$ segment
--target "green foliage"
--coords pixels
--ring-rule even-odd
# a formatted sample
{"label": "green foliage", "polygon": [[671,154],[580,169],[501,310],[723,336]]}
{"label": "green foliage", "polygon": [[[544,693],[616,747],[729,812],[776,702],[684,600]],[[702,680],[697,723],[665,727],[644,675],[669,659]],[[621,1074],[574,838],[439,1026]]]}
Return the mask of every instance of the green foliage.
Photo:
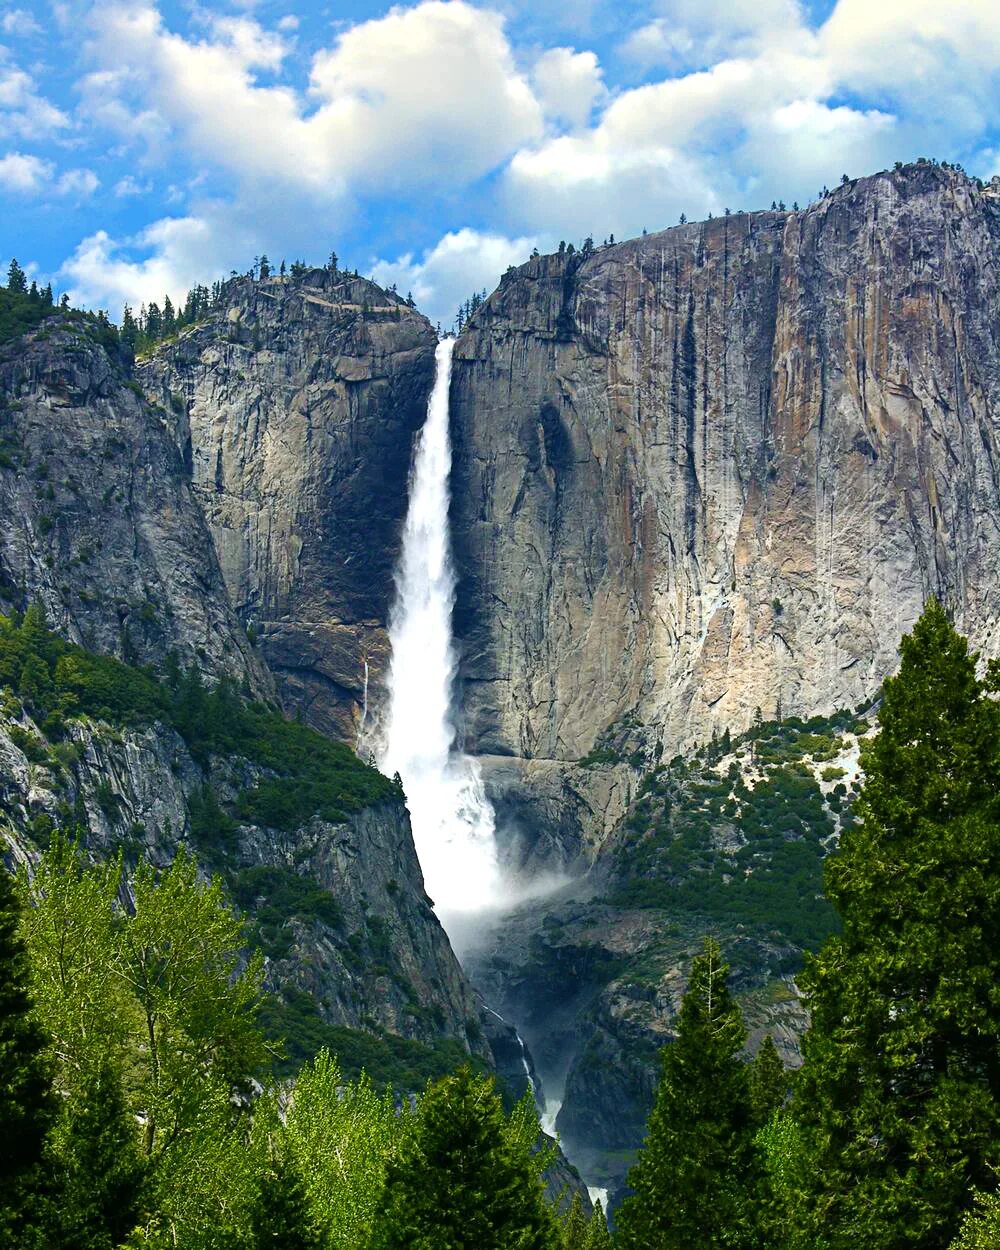
{"label": "green foliage", "polygon": [[753,1140],[756,1128],[747,1066],[739,1057],[746,1037],[740,1012],[726,988],[727,969],[716,944],[707,938],[703,953],[695,959],[679,1016],[676,1040],[663,1049],[662,1074],[643,1147],[627,1181],[633,1192],[623,1202],[617,1214],[617,1242],[623,1250],[687,1250],[691,1247],[756,1247],[759,1241],[757,1208],[763,1183],[762,1167]]}
{"label": "green foliage", "polygon": [[582,1201],[578,1191],[574,1196],[568,1212],[563,1220],[560,1235],[561,1239],[560,1244],[561,1250],[584,1250],[586,1242],[589,1222],[583,1211]]}
{"label": "green foliage", "polygon": [[862,754],[865,781],[857,807],[859,823],[843,835],[839,852],[828,861],[827,892],[841,914],[842,929],[807,966],[802,982],[812,1019],[793,1105],[811,1159],[803,1194],[792,1208],[803,1246],[876,1250],[904,1245],[919,1250],[946,1245],[955,1234],[971,1185],[989,1191],[996,1185],[990,1166],[1000,1137],[1000,1081],[996,1039],[1000,1034],[1000,783],[1000,705],[988,695],[1000,676],[994,664],[986,686],[976,676],[976,659],[933,600],[901,647],[900,673],[884,683],[878,735]]}
{"label": "green foliage", "polygon": [[278,1065],[279,1074],[290,1075],[325,1048],[334,1054],[346,1075],[355,1079],[364,1071],[380,1089],[389,1086],[409,1091],[421,1088],[430,1080],[440,1078],[470,1060],[462,1045],[453,1039],[441,1038],[431,1047],[393,1034],[376,1034],[328,1024],[323,1020],[313,995],[286,986],[279,997],[271,998],[262,1007],[259,1018],[269,1038],[283,1041],[285,1057]]}
{"label": "green foliage", "polygon": [[397,1109],[391,1090],[380,1094],[366,1077],[347,1085],[337,1062],[325,1050],[299,1073],[284,1129],[289,1156],[305,1184],[315,1225],[327,1250],[353,1250],[368,1245],[378,1204],[384,1189],[387,1168],[410,1135],[413,1116],[408,1103]]}
{"label": "green foliage", "polygon": [[51,1089],[51,1067],[46,1052],[48,1038],[35,1011],[29,991],[29,964],[23,939],[19,934],[20,906],[8,873],[0,864],[0,1143],[0,1243],[14,1245],[23,1232],[24,1221],[32,1202],[46,1136],[57,1112]]}
{"label": "green foliage", "polygon": [[249,1223],[254,1235],[254,1250],[321,1250],[321,1241],[315,1228],[305,1186],[295,1164],[287,1158],[277,1157],[263,1175],[257,1200],[250,1214]]}
{"label": "green foliage", "polygon": [[612,1250],[612,1240],[608,1227],[602,1203],[599,1201],[594,1204],[594,1208],[588,1225],[587,1234],[584,1244],[584,1250]]}
{"label": "green foliage", "polygon": [[750,1069],[750,1099],[755,1118],[760,1125],[768,1122],[772,1114],[783,1106],[789,1091],[790,1079],[771,1036],[767,1035],[760,1046]]}
{"label": "green foliage", "polygon": [[975,1206],[965,1217],[958,1237],[951,1244],[951,1250],[995,1250],[1000,1244],[1000,1193],[994,1190],[990,1193],[978,1193],[975,1198]]}
{"label": "green foliage", "polygon": [[[242,698],[227,679],[208,689],[194,669],[183,675],[170,667],[164,677],[109,657],[92,654],[49,631],[40,607],[32,604],[21,619],[0,616],[0,683],[19,695],[37,720],[88,715],[120,725],[139,726],[160,720],[180,732],[195,759],[206,765],[213,756],[243,757],[266,771],[261,781],[239,797],[236,814],[246,821],[291,830],[316,815],[335,822],[362,808],[401,794],[400,789],[341,743],[333,742],[305,725],[288,721],[274,710]],[[211,854],[228,850],[236,828],[207,786],[191,797],[192,837]],[[47,759],[47,748],[23,728],[13,730],[42,763]],[[115,819],[117,803],[109,790],[104,807],[109,819]]]}
{"label": "green foliage", "polygon": [[[129,881],[132,911],[119,907],[124,888],[122,860],[89,866],[78,848],[56,834],[30,880],[23,873],[17,881],[25,905],[20,927],[28,950],[39,1017],[53,1041],[58,1083],[69,1099],[86,1102],[95,1085],[115,1077],[122,1082],[132,1133],[141,1132],[135,1146],[149,1159],[150,1195],[159,1216],[184,1227],[192,1182],[181,1184],[179,1173],[204,1166],[198,1143],[210,1154],[224,1150],[238,1114],[232,1097],[248,1095],[253,1078],[264,1070],[269,1055],[255,1018],[261,995],[261,958],[244,961],[243,923],[226,906],[220,882],[200,882],[194,861],[181,851],[170,866],[159,873],[143,860]],[[105,1138],[91,1130],[92,1141],[109,1140],[117,1130],[110,1109],[103,1119]]]}
{"label": "green foliage", "polygon": [[777,935],[802,948],[816,948],[837,925],[834,911],[822,896],[822,870],[827,841],[835,831],[832,813],[828,810],[818,783],[803,759],[828,754],[834,739],[820,729],[829,722],[796,722],[761,726],[751,733],[761,755],[768,746],[769,758],[756,761],[765,774],[751,789],[735,765],[724,775],[679,758],[647,775],[627,822],[627,836],[616,865],[616,881],[608,900],[618,906],[658,908],[673,914],[683,913],[730,926],[741,925]]}
{"label": "green foliage", "polygon": [[526,1250],[558,1250],[559,1225],[545,1201],[540,1172],[547,1155],[530,1153],[531,1138],[538,1139],[539,1127],[533,1105],[529,1117],[515,1111],[508,1120],[490,1077],[477,1076],[468,1067],[429,1086],[419,1105],[415,1123],[387,1167],[385,1188],[377,1212],[371,1250],[505,1250],[514,1245]]}
{"label": "green foliage", "polygon": [[33,329],[54,312],[51,288],[39,292],[34,285],[29,289],[20,270],[14,271],[15,260],[12,264],[7,287],[0,287],[0,343],[8,342]]}
{"label": "green foliage", "polygon": [[48,1166],[56,1180],[43,1222],[47,1250],[113,1250],[123,1242],[140,1221],[148,1165],[139,1148],[134,1121],[128,1110],[118,1074],[106,1063],[84,1077],[75,1097],[67,1101],[53,1139]]}
{"label": "green foliage", "polygon": [[165,295],[162,307],[155,302],[142,306],[137,316],[127,303],[123,311],[121,330],[122,341],[128,344],[137,355],[147,354],[160,342],[172,339],[183,329],[206,319],[221,298],[222,284],[217,282],[210,288],[200,284],[189,290],[183,306],[175,309],[169,295]]}

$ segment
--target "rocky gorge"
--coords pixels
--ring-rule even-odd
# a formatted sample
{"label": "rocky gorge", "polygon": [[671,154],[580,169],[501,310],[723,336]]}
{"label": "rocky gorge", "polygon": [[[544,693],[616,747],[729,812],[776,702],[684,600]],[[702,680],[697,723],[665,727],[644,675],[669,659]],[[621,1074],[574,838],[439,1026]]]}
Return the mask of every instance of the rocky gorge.
{"label": "rocky gorge", "polygon": [[[219,857],[268,954],[286,1033],[358,1047],[411,1069],[468,1054],[519,1079],[520,1042],[483,1010],[483,999],[523,1035],[566,1143],[592,1183],[617,1188],[637,1144],[691,955],[706,928],[722,937],[755,1044],[769,1031],[792,1063],[803,1022],[793,982],[803,951],[822,938],[821,862],[849,815],[872,700],[928,594],[938,595],[984,655],[999,654],[1000,190],[927,161],[845,184],[804,210],[730,214],[616,243],[537,256],[507,273],[457,337],[451,389],[451,533],[455,564],[456,715],[462,744],[483,772],[506,872],[523,883],[547,878],[547,891],[485,923],[461,968],[426,896],[401,796],[390,792],[341,816],[267,824],[246,797],[282,772],[233,751],[199,752],[170,724],[129,725],[96,715],[72,720],[61,747],[13,696],[0,723],[3,793],[12,857],[31,858],[52,823],[80,820],[95,854],[123,845],[163,862],[184,839]],[[394,293],[332,267],[226,281],[208,316],[134,362],[80,318],[54,321],[0,348],[0,610],[42,604],[49,627],[74,644],[159,673],[169,661],[365,753],[385,709],[389,618],[412,451],[433,382],[435,334],[428,320]]]}

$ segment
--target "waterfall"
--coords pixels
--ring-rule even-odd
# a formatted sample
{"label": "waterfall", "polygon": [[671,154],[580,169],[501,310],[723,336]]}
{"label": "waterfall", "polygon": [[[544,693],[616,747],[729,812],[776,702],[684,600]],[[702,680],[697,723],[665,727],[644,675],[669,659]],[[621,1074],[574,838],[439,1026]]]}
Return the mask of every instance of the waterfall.
{"label": "waterfall", "polygon": [[500,882],[494,834],[496,822],[475,761],[455,749],[456,732],[452,716],[453,681],[456,665],[452,634],[455,576],[451,558],[449,527],[450,472],[449,393],[454,340],[446,338],[437,345],[435,378],[424,426],[418,438],[411,475],[409,502],[389,629],[392,655],[389,677],[389,707],[380,764],[385,773],[399,772],[407,798],[415,844],[428,891],[452,936],[463,914],[479,912],[498,904]]}

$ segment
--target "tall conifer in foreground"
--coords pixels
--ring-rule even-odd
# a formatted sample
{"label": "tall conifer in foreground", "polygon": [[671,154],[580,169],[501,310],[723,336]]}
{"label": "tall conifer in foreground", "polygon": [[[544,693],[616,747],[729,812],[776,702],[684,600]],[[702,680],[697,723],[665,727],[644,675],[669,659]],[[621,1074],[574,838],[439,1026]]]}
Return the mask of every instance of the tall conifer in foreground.
{"label": "tall conifer in foreground", "polygon": [[561,1234],[561,1243],[562,1250],[584,1250],[588,1231],[588,1220],[583,1211],[582,1201],[579,1191],[574,1196],[568,1212],[563,1220]]}
{"label": "tall conifer in foreground", "polygon": [[52,1092],[50,1066],[45,1053],[48,1038],[34,1016],[29,990],[28,960],[18,929],[20,910],[11,879],[0,862],[0,1244],[17,1244],[21,1223],[32,1197],[32,1182],[37,1180],[47,1134],[55,1118],[56,1108]]}
{"label": "tall conifer in foreground", "polygon": [[584,1250],[612,1250],[612,1241],[601,1201],[599,1199],[595,1204],[588,1227],[586,1239],[584,1243]]}
{"label": "tall conifer in foreground", "polygon": [[748,1066],[739,1057],[746,1038],[741,1014],[726,985],[727,970],[717,943],[707,938],[703,953],[695,959],[679,1015],[676,1041],[664,1048],[662,1076],[648,1124],[647,1138],[627,1182],[632,1190],[616,1213],[616,1245],[625,1250],[708,1250],[713,1247],[757,1247],[755,1194],[762,1182],[753,1140],[756,1123],[751,1104]]}
{"label": "tall conifer in foreground", "polygon": [[[388,1167],[385,1191],[374,1222],[372,1250],[534,1250],[558,1250],[560,1238],[557,1220],[545,1200],[538,1159],[517,1123],[517,1110],[509,1121],[490,1077],[475,1076],[468,1067],[429,1086],[421,1101],[413,1129]],[[534,1138],[539,1132],[535,1117]]]}
{"label": "tall conifer in foreground", "polygon": [[900,673],[884,683],[878,735],[861,756],[866,778],[856,810],[860,822],[847,832],[827,868],[827,893],[841,914],[843,928],[808,965],[802,980],[811,1019],[793,1106],[810,1157],[803,1202],[795,1204],[796,1245],[844,1250],[938,1250],[954,1236],[972,1187],[996,1188],[991,1168],[1000,1140],[1000,708],[987,691],[996,688],[996,665],[985,687],[976,677],[976,661],[940,606],[932,600],[902,646]]}

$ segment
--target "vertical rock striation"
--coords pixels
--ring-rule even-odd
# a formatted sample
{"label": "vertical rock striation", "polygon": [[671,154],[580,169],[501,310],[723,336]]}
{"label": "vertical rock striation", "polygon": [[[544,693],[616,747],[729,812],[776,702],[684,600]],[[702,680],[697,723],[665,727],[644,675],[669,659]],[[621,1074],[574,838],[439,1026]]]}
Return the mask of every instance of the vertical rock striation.
{"label": "vertical rock striation", "polygon": [[467,746],[477,754],[571,761],[587,753],[607,726],[631,716],[669,751],[751,722],[754,712],[824,714],[869,697],[894,664],[898,641],[933,592],[953,608],[958,626],[991,655],[1000,650],[1000,195],[957,172],[922,163],[848,184],[803,212],[742,214],[676,228],[587,254],[539,257],[507,275],[456,345],[452,402],[455,454],[453,509]]}
{"label": "vertical rock striation", "polygon": [[190,467],[194,491],[207,517],[229,593],[241,619],[260,637],[263,654],[278,681],[285,707],[335,737],[356,740],[364,713],[366,663],[375,702],[387,656],[386,626],[401,524],[405,512],[412,437],[423,420],[432,379],[436,337],[428,321],[399,298],[364,279],[325,269],[311,269],[294,277],[231,281],[210,317],[136,366],[146,392],[171,413],[176,438]]}
{"label": "vertical rock striation", "polygon": [[166,414],[145,402],[116,348],[101,345],[92,322],[60,317],[0,350],[0,610],[23,609],[31,600],[41,602],[54,629],[86,647],[136,662],[160,664],[172,650],[183,664],[217,676],[226,673],[261,695],[274,689],[229,604],[208,528],[191,492],[183,462],[163,421]]}

